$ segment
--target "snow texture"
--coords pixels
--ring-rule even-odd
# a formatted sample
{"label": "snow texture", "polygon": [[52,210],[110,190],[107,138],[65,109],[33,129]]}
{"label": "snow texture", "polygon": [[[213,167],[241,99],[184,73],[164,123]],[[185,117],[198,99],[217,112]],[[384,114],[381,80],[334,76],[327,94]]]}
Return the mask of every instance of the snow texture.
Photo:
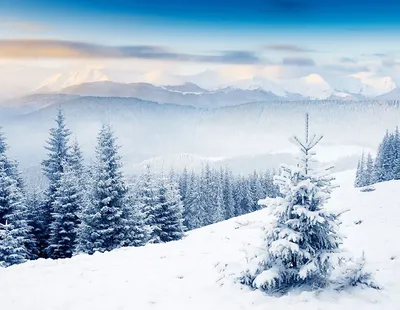
{"label": "snow texture", "polygon": [[392,181],[376,185],[375,192],[363,193],[353,187],[355,170],[336,175],[340,188],[336,189],[327,205],[330,210],[337,212],[350,209],[341,216],[343,223],[340,228],[348,237],[344,242],[344,249],[352,249],[347,253],[351,257],[359,257],[365,249],[366,268],[373,273],[376,281],[384,290],[363,289],[358,287],[345,292],[327,291],[318,294],[307,292],[299,293],[295,292],[281,298],[269,297],[260,291],[253,291],[246,287],[234,282],[237,273],[248,265],[246,258],[252,256],[263,243],[264,230],[269,224],[268,210],[263,210],[191,232],[183,240],[179,241],[136,248],[125,248],[104,254],[84,255],[55,261],[41,259],[0,270],[0,295],[2,299],[2,308],[17,310],[104,310],[155,309],[198,310],[211,309],[250,310],[279,309],[313,310],[317,309],[332,310],[375,309],[398,310],[400,302],[400,282],[400,247],[397,238],[400,227],[400,197],[398,193],[399,181]]}

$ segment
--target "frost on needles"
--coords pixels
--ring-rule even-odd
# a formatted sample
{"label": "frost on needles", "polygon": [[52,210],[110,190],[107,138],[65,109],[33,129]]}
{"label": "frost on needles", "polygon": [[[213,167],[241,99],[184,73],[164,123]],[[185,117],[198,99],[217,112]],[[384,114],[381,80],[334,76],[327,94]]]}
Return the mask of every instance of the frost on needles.
{"label": "frost on needles", "polygon": [[330,277],[334,267],[332,259],[339,250],[342,239],[338,231],[338,215],[328,211],[324,206],[329,198],[333,188],[332,182],[334,179],[330,173],[331,168],[315,168],[313,157],[315,153],[312,149],[321,141],[322,137],[313,136],[309,137],[308,130],[308,114],[306,120],[306,133],[304,141],[295,136],[294,141],[298,146],[302,153],[297,166],[282,165],[280,176],[275,177],[275,183],[279,186],[281,198],[259,200],[259,204],[267,207],[273,217],[273,225],[266,233],[265,239],[266,247],[261,254],[252,258],[247,270],[242,275],[240,279],[242,283],[271,294],[283,294],[297,287],[306,290],[320,289],[330,284]]}

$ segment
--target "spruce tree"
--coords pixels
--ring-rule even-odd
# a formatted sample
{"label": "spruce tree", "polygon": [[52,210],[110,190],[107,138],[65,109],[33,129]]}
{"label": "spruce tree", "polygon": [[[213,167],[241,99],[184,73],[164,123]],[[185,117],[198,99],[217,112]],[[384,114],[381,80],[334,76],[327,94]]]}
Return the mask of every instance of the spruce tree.
{"label": "spruce tree", "polygon": [[150,232],[149,228],[145,222],[145,216],[141,209],[140,203],[134,195],[131,189],[127,197],[127,203],[129,214],[129,223],[131,236],[130,239],[130,246],[136,246],[134,247],[144,246],[148,241],[150,237]]}
{"label": "spruce tree", "polygon": [[78,183],[82,190],[85,190],[87,187],[89,179],[87,173],[84,163],[83,153],[82,152],[80,148],[79,144],[77,140],[74,140],[74,141],[70,150],[70,153],[68,166],[69,166],[71,171],[74,173]]}
{"label": "spruce tree", "polygon": [[252,211],[258,210],[260,208],[258,204],[258,201],[264,197],[265,197],[259,175],[258,174],[256,170],[254,170],[253,174],[249,177],[250,181],[250,191],[253,203]]}
{"label": "spruce tree", "polygon": [[199,228],[205,225],[206,217],[206,208],[202,193],[202,183],[199,177],[198,178],[193,171],[190,175],[190,179],[188,185],[187,195],[184,202],[184,224],[188,230],[191,230]]}
{"label": "spruce tree", "polygon": [[189,180],[189,176],[186,166],[179,178],[179,188],[182,201],[185,201],[186,197],[188,193]]}
{"label": "spruce tree", "polygon": [[370,153],[368,153],[365,167],[363,179],[363,186],[367,186],[371,185],[375,183],[374,180],[375,176],[374,169],[374,162]]}
{"label": "spruce tree", "polygon": [[396,129],[394,135],[394,142],[393,149],[394,147],[395,156],[393,166],[393,178],[396,180],[400,180],[400,134],[399,127],[396,127]]}
{"label": "spruce tree", "polygon": [[388,130],[379,146],[377,156],[375,162],[375,169],[374,167],[375,176],[374,178],[376,182],[381,182],[390,180],[391,178],[392,170],[391,172],[392,166],[391,151],[392,147],[390,145],[391,140]]}
{"label": "spruce tree", "polygon": [[44,196],[42,192],[36,188],[32,188],[27,194],[26,205],[27,203],[28,216],[29,224],[32,228],[32,233],[35,244],[35,251],[32,253],[37,257],[43,256],[43,252],[47,245],[47,240],[43,234],[46,230],[46,225],[49,224],[44,221]]}
{"label": "spruce tree", "polygon": [[256,210],[255,209],[253,198],[251,191],[250,181],[249,179],[242,176],[238,181],[237,186],[237,195],[238,203],[237,201],[238,211],[238,215],[241,215],[250,213]]}
{"label": "spruce tree", "polygon": [[66,163],[61,174],[58,188],[55,194],[55,200],[52,206],[52,222],[50,226],[50,230],[49,247],[47,248],[48,256],[54,259],[71,257],[75,251],[78,228],[80,223],[79,214],[83,209],[84,205],[84,193],[76,173],[73,169],[74,167]]}
{"label": "spruce tree", "polygon": [[43,206],[42,217],[44,231],[38,233],[36,238],[42,238],[44,239],[37,242],[45,247],[40,249],[41,256],[47,257],[47,253],[46,248],[48,248],[49,244],[50,229],[52,221],[53,205],[56,199],[56,193],[60,185],[60,180],[61,176],[64,171],[64,163],[69,162],[70,154],[69,138],[71,134],[70,130],[66,128],[65,117],[62,110],[59,108],[56,120],[56,126],[50,129],[50,137],[45,148],[48,150],[47,159],[43,160],[42,163],[43,171],[48,180],[48,187],[45,193],[45,200]]}
{"label": "spruce tree", "polygon": [[140,209],[143,213],[145,221],[145,225],[148,227],[149,233],[149,238],[148,242],[154,242],[157,240],[153,240],[151,236],[155,235],[154,234],[154,230],[159,231],[159,230],[155,225],[155,220],[158,204],[158,190],[157,183],[153,174],[151,170],[151,166],[147,165],[144,173],[140,177],[138,188],[138,195],[137,199],[140,207]]}
{"label": "spruce tree", "polygon": [[223,180],[219,178],[218,172],[214,172],[214,179],[215,179],[214,183],[213,192],[214,201],[211,215],[211,220],[213,223],[217,223],[224,220],[226,215],[226,212],[224,204],[223,185]]}
{"label": "spruce tree", "polygon": [[4,249],[3,255],[9,255],[9,248],[11,240],[14,247],[16,246],[15,250],[21,258],[17,261],[23,261],[28,259],[35,258],[35,245],[32,234],[32,228],[29,224],[25,193],[21,187],[22,183],[16,162],[9,159],[6,154],[8,148],[3,135],[0,132],[0,224],[5,225],[4,230],[4,242],[8,242]]}
{"label": "spruce tree", "polygon": [[161,182],[159,198],[160,200],[159,202],[162,210],[161,215],[159,219],[161,230],[160,238],[161,242],[166,242],[178,240],[182,238],[184,234],[185,227],[183,225],[184,220],[183,217],[183,206],[179,192],[178,185],[175,181],[171,176],[168,179],[164,178]]}
{"label": "spruce tree", "polygon": [[306,120],[306,136],[304,141],[294,137],[303,155],[297,167],[282,165],[281,174],[275,180],[279,187],[283,197],[272,200],[267,199],[259,202],[268,206],[275,218],[275,226],[266,233],[266,247],[263,254],[250,260],[252,265],[241,277],[241,281],[255,288],[263,290],[271,294],[280,293],[285,293],[294,288],[313,289],[324,287],[328,284],[330,273],[332,269],[330,261],[332,254],[337,252],[342,239],[337,232],[338,226],[337,215],[325,210],[324,205],[329,198],[333,187],[331,183],[334,178],[330,174],[330,168],[324,169],[315,169],[312,165],[313,149],[323,137],[308,136],[308,114]]}
{"label": "spruce tree", "polygon": [[363,151],[361,158],[358,162],[356,173],[356,177],[354,185],[356,188],[362,187],[366,185],[365,178],[365,164],[364,157],[364,153]]}
{"label": "spruce tree", "polygon": [[77,251],[92,254],[97,251],[102,252],[109,251],[124,246],[132,245],[129,212],[126,198],[127,190],[121,170],[122,165],[121,158],[118,154],[118,147],[114,135],[110,126],[103,125],[98,136],[98,143],[96,149],[96,161],[91,184],[90,204],[82,211],[82,222],[79,230]]}
{"label": "spruce tree", "polygon": [[225,209],[225,219],[229,219],[235,216],[235,210],[234,189],[234,182],[232,173],[226,166],[224,173],[222,177],[223,181],[223,197]]}
{"label": "spruce tree", "polygon": [[7,222],[4,224],[0,223],[0,267],[8,267],[12,265],[24,263],[27,260],[26,249],[20,241],[20,239],[15,237],[15,227]]}

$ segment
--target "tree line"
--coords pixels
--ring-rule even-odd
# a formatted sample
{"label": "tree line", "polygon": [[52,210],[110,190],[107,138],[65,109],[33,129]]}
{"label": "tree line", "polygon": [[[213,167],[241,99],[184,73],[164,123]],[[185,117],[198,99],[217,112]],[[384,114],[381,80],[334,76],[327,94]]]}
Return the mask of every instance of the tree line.
{"label": "tree line", "polygon": [[400,134],[398,126],[394,132],[387,131],[382,140],[378,148],[377,154],[375,159],[369,152],[366,156],[364,153],[358,163],[354,185],[356,188],[368,186],[377,183],[392,180],[400,180]]}
{"label": "tree line", "polygon": [[7,145],[4,135],[0,135],[0,265],[5,267],[32,259],[41,258],[68,258],[78,253],[106,252],[124,246],[142,246],[148,243],[158,243],[179,240],[184,236],[184,232],[254,211],[259,209],[258,200],[267,196],[275,198],[279,191],[273,183],[273,173],[260,174],[256,172],[248,176],[234,175],[230,169],[216,169],[206,164],[199,173],[184,169],[180,174],[171,170],[167,175],[154,173],[148,165],[144,172],[133,181],[128,183],[122,171],[122,162],[116,138],[110,126],[104,124],[98,132],[95,161],[89,165],[85,165],[83,153],[77,141],[71,141],[71,132],[67,127],[63,111],[59,110],[54,128],[50,129],[46,147],[47,155],[40,165],[47,180],[47,185],[44,191],[27,191],[23,178],[18,169],[18,163],[7,156]]}

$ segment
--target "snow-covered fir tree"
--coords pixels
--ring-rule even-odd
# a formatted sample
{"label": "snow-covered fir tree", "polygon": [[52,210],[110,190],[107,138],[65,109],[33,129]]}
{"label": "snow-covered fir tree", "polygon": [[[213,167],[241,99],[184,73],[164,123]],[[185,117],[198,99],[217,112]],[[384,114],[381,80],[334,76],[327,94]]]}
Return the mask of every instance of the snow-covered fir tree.
{"label": "snow-covered fir tree", "polygon": [[82,189],[83,190],[85,190],[88,184],[89,180],[89,179],[86,168],[85,169],[83,154],[79,145],[78,141],[75,139],[70,150],[69,162],[68,165],[70,169],[75,175],[77,179],[77,181]]}
{"label": "snow-covered fir tree", "polygon": [[160,240],[163,242],[166,242],[178,240],[182,238],[184,234],[185,228],[183,224],[184,220],[183,216],[184,210],[183,205],[179,191],[178,185],[174,177],[170,174],[169,178],[165,178],[161,180],[160,193],[159,197],[162,211],[162,216]]}
{"label": "snow-covered fir tree", "polygon": [[364,153],[363,151],[361,158],[358,162],[356,173],[356,178],[353,186],[357,188],[365,186],[365,181],[364,177],[365,167]]}
{"label": "snow-covered fir tree", "polygon": [[96,149],[96,161],[93,174],[94,179],[91,183],[92,187],[91,191],[90,204],[82,211],[81,225],[79,229],[77,251],[92,254],[97,251],[102,252],[109,251],[124,246],[128,246],[132,244],[132,238],[130,223],[130,211],[128,208],[126,196],[127,190],[121,170],[121,158],[118,153],[118,147],[113,133],[111,127],[107,125],[103,125],[98,136],[98,143]]}
{"label": "snow-covered fir tree", "polygon": [[147,243],[150,238],[150,230],[149,226],[145,222],[145,216],[142,210],[139,202],[134,194],[132,188],[127,196],[127,209],[129,212],[129,223],[131,236],[130,237],[130,246],[138,247],[139,246],[143,246]]}
{"label": "snow-covered fir tree", "polygon": [[151,170],[151,166],[146,164],[146,168],[144,172],[140,177],[140,178],[137,190],[137,200],[140,206],[140,209],[143,213],[145,220],[145,225],[147,225],[149,232],[149,242],[156,242],[152,239],[155,233],[154,231],[159,231],[159,228],[155,226],[155,215],[158,211],[157,207],[158,207],[158,187],[157,181]]}
{"label": "snow-covered fir tree", "polygon": [[235,211],[236,205],[235,207],[234,192],[234,181],[232,173],[228,168],[225,168],[225,169],[221,178],[222,178],[223,186],[223,197],[225,209],[225,219],[229,219],[235,216]]}
{"label": "snow-covered fir tree", "polygon": [[[16,162],[9,159],[6,154],[7,146],[4,136],[0,132],[0,224],[6,225],[4,228],[4,240],[7,244],[4,249],[3,255],[12,255],[9,254],[11,244],[16,247],[14,250],[19,255],[18,262],[33,258],[35,258],[35,243],[32,234],[32,228],[29,224],[28,214],[26,206],[26,199],[25,194],[22,188],[21,180]],[[16,258],[15,263],[18,263]]]}
{"label": "snow-covered fir tree", "polygon": [[393,159],[391,157],[391,147],[389,146],[390,140],[389,132],[387,131],[378,149],[377,158],[376,156],[375,165],[375,178],[376,182],[381,182],[386,181],[391,179],[391,168]]}
{"label": "snow-covered fir tree", "polygon": [[247,214],[251,212],[255,211],[255,208],[253,199],[251,191],[250,183],[248,179],[242,176],[237,180],[236,184],[236,188],[235,192],[236,198],[237,212],[235,213],[239,216],[240,215]]}
{"label": "snow-covered fir tree", "polygon": [[362,186],[368,186],[374,184],[375,182],[374,162],[370,153],[368,153],[364,171],[363,181],[364,185]]}
{"label": "snow-covered fir tree", "polygon": [[48,223],[44,221],[45,217],[44,212],[44,196],[41,190],[37,188],[33,188],[27,192],[26,202],[29,224],[32,228],[33,241],[35,242],[35,246],[34,255],[39,257],[42,256],[41,249],[45,249],[47,246],[47,240],[43,234],[46,230],[46,226]]}
{"label": "snow-covered fir tree", "polygon": [[187,194],[184,201],[184,224],[188,230],[191,230],[199,228],[205,225],[205,221],[206,213],[205,208],[206,208],[202,193],[202,183],[199,177],[192,172],[189,179],[187,190]]}
{"label": "snow-covered fir tree", "polygon": [[254,211],[259,209],[258,201],[264,197],[265,197],[265,194],[263,189],[262,186],[261,180],[257,172],[258,171],[254,171],[252,175],[250,177],[250,191],[253,203],[252,211],[253,209]]}
{"label": "snow-covered fir tree", "polygon": [[27,260],[26,249],[19,239],[15,237],[15,227],[6,221],[4,224],[0,223],[0,267],[8,267],[12,265],[24,263]]}
{"label": "snow-covered fir tree", "polygon": [[324,287],[329,283],[329,277],[332,269],[330,261],[332,254],[337,252],[342,239],[338,233],[338,224],[337,215],[325,210],[324,205],[329,198],[333,187],[331,183],[334,178],[330,174],[330,169],[315,169],[312,164],[314,154],[313,149],[318,142],[322,139],[315,136],[309,137],[308,132],[308,114],[306,120],[306,133],[305,140],[295,139],[302,153],[302,157],[297,167],[282,165],[281,170],[281,175],[276,177],[275,181],[279,186],[282,197],[260,201],[262,205],[268,206],[275,219],[273,228],[267,231],[265,241],[266,242],[264,252],[251,260],[251,267],[241,275],[241,282],[272,294],[279,293],[285,293],[294,288],[313,289]]}
{"label": "snow-covered fir tree", "polygon": [[207,163],[204,168],[202,175],[202,190],[203,198],[205,202],[205,209],[207,217],[206,216],[205,222],[207,225],[216,223],[224,219],[224,213],[222,185],[220,181],[219,174],[214,172],[208,163]]}
{"label": "snow-covered fir tree", "polygon": [[366,160],[363,155],[358,164],[355,183],[354,182],[355,187],[361,187],[370,185],[375,183],[393,180],[400,180],[400,132],[397,126],[394,132],[386,132],[378,148],[377,154],[375,160],[370,155]]}
{"label": "snow-covered fir tree", "polygon": [[179,177],[179,188],[182,201],[184,201],[185,200],[188,193],[189,179],[189,174],[186,167],[185,167],[182,173]]}
{"label": "snow-covered fir tree", "polygon": [[48,248],[51,223],[52,221],[53,205],[56,199],[56,193],[60,184],[60,179],[64,169],[64,163],[69,161],[70,157],[70,153],[69,138],[71,134],[70,130],[66,126],[64,112],[59,108],[56,120],[56,126],[50,129],[50,137],[45,148],[48,152],[47,159],[43,160],[42,163],[43,171],[48,180],[48,187],[45,193],[45,197],[42,214],[43,227],[44,231],[40,232],[36,235],[36,239],[45,239],[43,240],[38,240],[40,244],[45,246],[39,250],[42,256],[47,257],[46,249]]}
{"label": "snow-covered fir tree", "polygon": [[61,174],[57,191],[55,194],[55,200],[52,206],[52,220],[50,227],[49,245],[47,249],[48,255],[49,257],[54,259],[61,258],[67,258],[71,257],[75,251],[77,240],[77,234],[80,221],[79,215],[84,207],[84,192],[76,172],[71,164],[65,163],[62,174]]}

